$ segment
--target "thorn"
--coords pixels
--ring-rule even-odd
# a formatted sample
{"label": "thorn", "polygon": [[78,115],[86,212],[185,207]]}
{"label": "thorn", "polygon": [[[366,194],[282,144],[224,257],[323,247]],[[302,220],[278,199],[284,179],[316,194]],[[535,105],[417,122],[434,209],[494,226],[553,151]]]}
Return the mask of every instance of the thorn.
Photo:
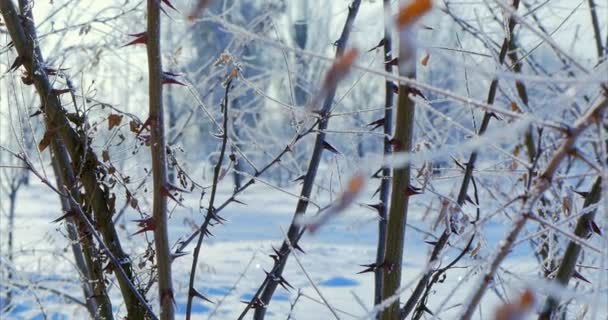
{"label": "thorn", "polygon": [[63,68],[55,69],[51,67],[44,67],[43,70],[48,74],[46,75],[50,75],[54,76],[58,74],[58,72],[63,72],[69,69],[65,68]]}
{"label": "thorn", "polygon": [[274,254],[272,254],[268,255],[272,258],[275,263],[278,263],[279,261],[283,256],[283,254],[281,254],[279,250],[272,246],[271,245],[273,252],[274,250]]}
{"label": "thorn", "polygon": [[160,191],[161,195],[167,197],[171,198],[172,200],[176,202],[179,206],[184,207],[184,205],[168,190],[167,190],[166,186],[162,186]]}
{"label": "thorn", "polygon": [[153,217],[148,217],[150,218],[134,220],[133,221],[138,223],[138,225],[141,229],[136,232],[132,234],[132,236],[143,233],[149,231],[154,231],[156,227]]}
{"label": "thorn", "polygon": [[241,201],[236,199],[237,198],[233,198],[232,201],[233,202],[246,206],[247,206],[247,204]]}
{"label": "thorn", "polygon": [[380,179],[384,177],[380,175],[382,172],[383,168],[378,169],[371,177],[371,178],[377,179]]}
{"label": "thorn", "polygon": [[188,252],[178,251],[177,251],[171,255],[171,258],[172,262],[178,258],[185,256],[189,254]]}
{"label": "thorn", "polygon": [[454,157],[453,156],[451,157],[453,161],[457,166],[463,170],[466,170],[465,166],[461,163]]}
{"label": "thorn", "polygon": [[584,198],[587,198],[589,194],[589,192],[582,191],[578,191],[574,190],[572,191]]}
{"label": "thorn", "polygon": [[277,276],[271,273],[264,270],[265,274],[266,272],[267,277],[271,279],[271,281],[278,282],[278,284],[286,290],[289,291],[290,287],[292,289],[295,289],[290,283],[285,280],[283,276],[279,275],[280,276]]}
{"label": "thorn", "polygon": [[7,71],[6,73],[8,73],[17,70],[23,63],[23,61],[21,57],[19,56],[17,56],[14,61],[13,63]]}
{"label": "thorn", "polygon": [[381,119],[376,120],[366,125],[366,126],[371,127],[373,127],[368,130],[374,130],[377,128],[384,126],[385,122],[385,118],[381,118]]}
{"label": "thorn", "polygon": [[573,277],[587,283],[591,284],[591,282],[589,281],[578,272],[579,271],[574,270],[573,273]]}
{"label": "thorn", "polygon": [[374,193],[371,198],[374,198],[381,190],[381,186],[379,186]]}
{"label": "thorn", "polygon": [[204,235],[208,237],[210,237],[214,236],[214,235],[207,227],[203,232]]}
{"label": "thorn", "polygon": [[589,227],[591,231],[601,236],[602,236],[602,232],[598,225],[596,224],[594,220],[590,219],[592,220],[588,220]]}
{"label": "thorn", "polygon": [[214,304],[214,302],[203,295],[195,289],[194,288],[190,288],[189,293],[190,296],[199,298],[210,303]]}
{"label": "thorn", "polygon": [[223,218],[216,214],[216,210],[215,208],[211,208],[210,212],[209,210],[210,218],[220,224],[225,224],[223,223],[227,220]]}
{"label": "thorn", "polygon": [[465,200],[466,201],[474,205],[477,205],[470,197],[469,195],[466,195]]}
{"label": "thorn", "polygon": [[340,154],[340,152],[334,147],[326,141],[324,140],[322,144],[323,148],[327,150],[332,153],[336,154]]}
{"label": "thorn", "polygon": [[250,304],[254,309],[265,308],[266,308],[266,306],[262,300],[257,297],[256,297],[251,301],[249,301],[241,300],[241,302],[249,305]]}
{"label": "thorn", "polygon": [[408,86],[407,89],[408,89],[408,93],[413,94],[415,96],[419,96],[423,98],[423,99],[428,101],[428,100],[420,90],[414,87]]}
{"label": "thorn", "polygon": [[359,272],[357,272],[357,274],[361,274],[365,273],[374,272],[378,269],[380,269],[384,267],[385,265],[385,263],[383,262],[379,264],[375,263],[359,265],[362,267],[365,267],[365,269]]}
{"label": "thorn", "polygon": [[293,180],[292,182],[303,181],[305,179],[306,175],[307,174],[304,174],[300,176]]}
{"label": "thorn", "polygon": [[182,75],[170,72],[163,72],[162,75],[162,84],[174,84],[179,85],[186,86],[185,84],[174,78]]}
{"label": "thorn", "polygon": [[381,213],[385,206],[384,205],[382,202],[380,202],[376,204],[364,204],[364,205],[376,210],[377,211],[379,216],[381,216]]}
{"label": "thorn", "polygon": [[72,91],[68,88],[64,89],[52,89],[51,92],[52,94],[57,95],[58,95],[62,94],[67,93]]}
{"label": "thorn", "polygon": [[414,195],[421,194],[421,188],[418,188],[411,185],[408,185],[407,189],[406,187],[405,195],[409,197]]}
{"label": "thorn", "polygon": [[424,304],[420,307],[422,307],[422,311],[429,313],[430,315],[434,315],[432,311]]}
{"label": "thorn", "polygon": [[494,118],[499,121],[502,120],[496,113],[492,112],[491,113],[490,111],[489,116]]}
{"label": "thorn", "polygon": [[139,136],[143,131],[143,130],[151,125],[151,119],[149,118],[147,118],[139,130],[136,134],[136,137],[140,137]]}
{"label": "thorn", "polygon": [[392,82],[390,83],[390,87],[391,87],[394,94],[398,94],[399,92],[399,87],[396,83]]}
{"label": "thorn", "polygon": [[292,247],[297,250],[301,252],[303,254],[307,253],[302,249],[298,243],[292,243]]}
{"label": "thorn", "polygon": [[434,245],[433,246],[437,245],[438,242],[436,241],[429,241],[425,240],[424,242],[430,245]]}
{"label": "thorn", "polygon": [[388,61],[385,61],[385,64],[388,65],[393,66],[397,66],[398,64],[398,58],[396,57]]}
{"label": "thorn", "polygon": [[128,43],[122,46],[123,47],[139,44],[147,44],[147,32],[140,32],[142,33],[130,34],[128,35],[136,38],[135,39]]}
{"label": "thorn", "polygon": [[54,220],[50,221],[53,223],[57,223],[61,221],[62,220],[66,219],[68,217],[75,216],[75,212],[73,211],[67,211],[67,212],[58,218]]}
{"label": "thorn", "polygon": [[43,113],[44,112],[40,109],[30,115],[28,116],[31,118],[39,115]]}
{"label": "thorn", "polygon": [[384,38],[382,39],[381,39],[377,45],[367,51],[368,52],[374,51],[374,50],[382,47],[386,44],[387,40],[388,39]]}
{"label": "thorn", "polygon": [[164,3],[169,7],[177,12],[179,12],[169,0],[161,0],[162,2],[163,3]]}

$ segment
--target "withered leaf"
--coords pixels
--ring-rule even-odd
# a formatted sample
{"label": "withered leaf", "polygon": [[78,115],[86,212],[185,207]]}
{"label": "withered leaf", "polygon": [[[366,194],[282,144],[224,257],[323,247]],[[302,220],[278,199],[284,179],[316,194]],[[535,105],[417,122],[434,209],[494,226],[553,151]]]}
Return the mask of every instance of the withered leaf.
{"label": "withered leaf", "polygon": [[110,159],[109,151],[107,150],[103,150],[102,153],[102,159],[104,162],[108,162]]}
{"label": "withered leaf", "polygon": [[51,131],[47,130],[44,134],[42,139],[41,140],[38,145],[38,148],[40,152],[44,151],[50,144],[54,135],[54,131],[52,134]]}
{"label": "withered leaf", "polygon": [[109,130],[111,130],[115,127],[120,125],[121,121],[122,121],[123,115],[115,114],[110,114],[110,115],[108,118],[108,124]]}

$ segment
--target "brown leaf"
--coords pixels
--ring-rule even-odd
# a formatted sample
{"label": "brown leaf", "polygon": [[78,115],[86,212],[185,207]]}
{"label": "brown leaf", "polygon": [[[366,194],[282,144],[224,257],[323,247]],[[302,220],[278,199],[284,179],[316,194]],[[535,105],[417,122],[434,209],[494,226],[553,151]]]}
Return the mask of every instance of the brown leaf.
{"label": "brown leaf", "polygon": [[130,206],[134,209],[137,209],[138,207],[138,200],[136,198],[132,197],[131,198],[129,202]]}
{"label": "brown leaf", "polygon": [[134,120],[131,120],[129,123],[130,131],[133,132],[138,132],[139,127],[138,123]]}
{"label": "brown leaf", "polygon": [[511,110],[514,112],[523,113],[523,112],[518,106],[516,102],[511,102]]}
{"label": "brown leaf", "polygon": [[428,63],[430,58],[430,54],[428,53],[422,58],[421,63],[423,66],[427,66]]}
{"label": "brown leaf", "polygon": [[103,162],[108,162],[110,159],[109,151],[107,150],[103,150],[102,153],[102,158]]}
{"label": "brown leaf", "polygon": [[108,117],[108,122],[109,130],[111,130],[115,127],[120,125],[121,122],[124,115],[112,114]]}
{"label": "brown leaf", "polygon": [[209,5],[211,1],[209,0],[198,0],[197,4],[188,17],[189,22],[194,22],[194,20],[198,18],[203,12],[205,8]]}
{"label": "brown leaf", "polygon": [[44,151],[50,144],[54,135],[55,134],[50,132],[52,131],[46,130],[42,138],[38,145],[38,148],[40,152]]}

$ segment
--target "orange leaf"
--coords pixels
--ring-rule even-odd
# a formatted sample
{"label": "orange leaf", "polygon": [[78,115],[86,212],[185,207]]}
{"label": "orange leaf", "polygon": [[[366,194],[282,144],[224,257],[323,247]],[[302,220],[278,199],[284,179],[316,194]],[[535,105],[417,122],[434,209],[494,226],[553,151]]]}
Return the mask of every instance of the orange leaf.
{"label": "orange leaf", "polygon": [[399,11],[396,22],[398,29],[402,29],[410,25],[418,19],[432,8],[432,0],[414,0]]}
{"label": "orange leaf", "polygon": [[511,102],[511,109],[514,113],[515,112],[523,113],[521,109],[518,107],[517,103],[513,102]]}
{"label": "orange leaf", "polygon": [[352,48],[335,60],[334,64],[332,65],[325,78],[324,85],[327,87],[334,85],[345,77],[358,55],[358,52],[356,48]]}

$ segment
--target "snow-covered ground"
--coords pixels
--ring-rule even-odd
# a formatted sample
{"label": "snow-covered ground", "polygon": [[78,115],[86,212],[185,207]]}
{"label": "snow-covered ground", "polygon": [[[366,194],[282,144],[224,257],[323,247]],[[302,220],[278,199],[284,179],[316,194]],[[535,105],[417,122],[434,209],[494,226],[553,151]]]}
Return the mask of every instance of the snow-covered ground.
{"label": "snow-covered ground", "polygon": [[[272,188],[257,184],[238,198],[248,205],[234,203],[221,212],[227,223],[211,228],[215,236],[205,240],[199,261],[196,284],[198,290],[216,303],[212,304],[197,300],[193,308],[196,319],[236,319],[245,306],[244,301],[250,299],[265,276],[264,270],[270,270],[272,261],[268,256],[272,251],[272,245],[279,246],[282,239],[282,229],[286,229],[292,217],[295,199]],[[82,318],[87,316],[85,309],[36,287],[36,285],[57,289],[81,299],[83,293],[79,288],[63,224],[50,222],[60,216],[58,197],[41,185],[35,183],[21,191],[17,204],[16,235],[15,241],[17,278],[28,287],[17,296],[17,306],[9,316],[16,319],[43,319],[43,313],[53,319]],[[356,274],[364,268],[359,265],[373,262],[375,258],[376,220],[374,211],[355,204],[341,216],[322,228],[313,236],[307,234],[300,243],[306,254],[297,255],[328,303],[345,319],[362,318],[371,310],[373,298],[373,277],[372,273]],[[475,260],[468,255],[457,264],[458,268],[449,271],[444,282],[437,285],[429,300],[431,311],[442,307],[439,317],[445,319],[453,318],[460,309],[459,303],[471,290],[479,278],[475,273],[466,276],[473,268],[461,268],[475,265],[490,255],[508,228],[493,221],[483,230],[481,250]],[[294,319],[326,319],[334,317],[293,258],[290,258],[284,277],[297,289],[288,291],[279,287],[269,307],[268,319],[285,319],[289,314],[294,299],[301,294],[291,313]],[[481,314],[483,319],[500,303],[497,293],[508,299],[512,295],[518,295],[525,287],[539,283],[534,276],[538,269],[527,243],[522,243],[508,258],[500,275],[503,279],[501,286],[488,292],[481,305]],[[426,266],[427,258],[431,246],[424,243],[425,235],[411,227],[407,231],[404,259],[403,284],[407,286],[402,296],[407,297],[417,278]],[[193,230],[187,220],[201,221],[202,217],[194,208],[198,207],[196,195],[185,198],[185,208],[178,207],[171,215],[171,235],[173,243]],[[191,267],[191,256],[187,255],[174,261],[174,278],[178,318],[185,315],[189,271]],[[143,235],[130,236],[136,231],[135,212],[128,212],[119,231],[123,237],[125,246],[137,264],[145,250],[146,242]],[[429,221],[423,221],[420,212],[414,210],[409,221],[411,226],[426,229]],[[448,250],[443,261],[450,261],[462,248],[465,240],[454,240],[450,243],[457,248]],[[119,315],[125,314],[117,289],[113,286],[114,307]],[[227,198],[231,191],[227,188],[220,190],[220,200]],[[359,202],[367,202],[372,192],[359,198]],[[154,287],[147,296],[153,300],[157,298]],[[6,219],[1,220],[1,231],[5,235]],[[185,250],[191,253],[192,245]]]}

